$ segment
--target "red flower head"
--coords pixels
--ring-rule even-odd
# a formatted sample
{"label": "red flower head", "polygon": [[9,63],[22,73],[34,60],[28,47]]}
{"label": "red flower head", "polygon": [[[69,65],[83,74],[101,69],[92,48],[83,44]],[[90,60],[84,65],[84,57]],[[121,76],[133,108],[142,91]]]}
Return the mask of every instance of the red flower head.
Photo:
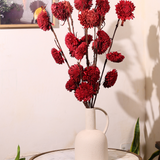
{"label": "red flower head", "polygon": [[100,41],[105,41],[109,43],[110,46],[111,42],[110,38],[106,32],[102,30],[99,30],[97,33],[98,37]]}
{"label": "red flower head", "polygon": [[77,60],[81,60],[86,53],[87,53],[87,49],[88,47],[86,42],[82,42],[78,47],[75,52],[75,57]]}
{"label": "red flower head", "polygon": [[122,24],[123,26],[123,22],[126,20],[129,20],[134,18],[134,16],[132,12],[134,11],[135,7],[133,3],[129,1],[125,0],[121,0],[116,6],[116,13],[118,17],[118,19],[121,19],[122,20]]}
{"label": "red flower head", "polygon": [[106,58],[111,61],[114,62],[120,62],[124,60],[122,59],[126,58],[122,55],[120,54],[122,53],[115,52],[111,52],[107,54],[106,53]]}
{"label": "red flower head", "polygon": [[39,27],[45,31],[48,30],[52,29],[51,28],[51,24],[49,20],[49,16],[48,16],[46,11],[42,10],[40,14],[38,15],[37,22]]}
{"label": "red flower head", "polygon": [[74,0],[74,4],[76,9],[82,11],[86,9],[90,9],[92,5],[92,0]]}
{"label": "red flower head", "polygon": [[84,100],[83,101],[85,102],[90,100],[93,96],[93,89],[92,85],[87,84],[89,83],[83,82],[82,82],[76,90],[75,93],[75,97],[80,101]]}
{"label": "red flower head", "polygon": [[69,32],[66,36],[65,39],[65,43],[66,45],[69,49],[72,57],[75,57],[75,51],[79,44],[79,39],[78,38],[74,36],[74,34]]}
{"label": "red flower head", "polygon": [[68,73],[70,76],[70,78],[74,79],[76,82],[79,82],[82,74],[83,74],[83,66],[76,64],[74,65],[73,65],[69,68]]}
{"label": "red flower head", "polygon": [[117,79],[118,74],[116,70],[117,69],[113,69],[113,70],[107,73],[105,77],[105,81],[104,81],[103,85],[106,89],[106,86],[108,88],[114,85]]}
{"label": "red flower head", "polygon": [[73,11],[73,7],[71,5],[69,1],[62,1],[62,3],[64,3],[67,17],[71,15]]}
{"label": "red flower head", "polygon": [[62,1],[64,2],[53,3],[51,7],[52,13],[57,19],[65,21],[70,15],[72,13],[73,9],[73,8],[68,1]]}
{"label": "red flower head", "polygon": [[[88,46],[92,40],[93,40],[92,35],[88,35]],[[80,40],[80,42],[86,42],[86,37],[84,35]]]}
{"label": "red flower head", "polygon": [[69,55],[70,53],[71,57],[75,57],[75,51],[77,50],[70,50]]}
{"label": "red flower head", "polygon": [[54,48],[52,48],[51,53],[53,57],[56,62],[56,63],[60,64],[64,63],[64,60],[62,56],[61,55],[61,50],[59,50],[59,51]]}
{"label": "red flower head", "polygon": [[109,11],[110,7],[108,0],[96,0],[96,4],[98,13],[104,16],[108,11]]}
{"label": "red flower head", "polygon": [[77,20],[80,20],[81,25],[85,27],[83,28],[93,28],[94,26],[98,26],[100,23],[100,15],[93,9],[91,10],[86,10],[82,12],[80,12],[82,13],[78,15],[79,19]]}
{"label": "red flower head", "polygon": [[83,73],[85,73],[83,75],[83,79],[84,81],[88,81],[89,84],[94,84],[99,80],[100,76],[100,72],[98,67],[94,66],[88,66],[90,67],[86,67]]}
{"label": "red flower head", "polygon": [[74,78],[73,80],[72,78],[68,80],[65,87],[66,87],[67,90],[71,92],[72,90],[76,90],[77,86],[76,88],[76,81],[75,83]]}
{"label": "red flower head", "polygon": [[96,51],[95,52],[97,51],[97,54],[103,54],[108,48],[111,44],[111,40],[107,33],[102,30],[99,30],[97,33],[98,37],[92,44],[92,49]]}

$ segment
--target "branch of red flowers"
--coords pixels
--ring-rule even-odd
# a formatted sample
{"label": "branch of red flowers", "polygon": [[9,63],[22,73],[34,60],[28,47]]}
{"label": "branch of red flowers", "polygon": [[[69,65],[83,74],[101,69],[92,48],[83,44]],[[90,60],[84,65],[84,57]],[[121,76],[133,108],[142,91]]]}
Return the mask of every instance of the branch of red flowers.
{"label": "branch of red flowers", "polygon": [[[115,27],[115,29],[113,35],[111,39],[111,44],[109,48],[108,52],[109,54],[112,47],[113,43],[113,42],[116,32],[118,28],[120,19],[119,18]],[[106,66],[107,60],[107,58],[106,58],[104,63],[101,75],[99,82],[101,85],[101,82],[104,72]]]}
{"label": "branch of red flowers", "polygon": [[[115,27],[115,29],[113,35],[111,39],[112,41],[110,46],[108,50],[108,52],[109,54],[113,44],[113,42],[116,32],[118,28],[120,19],[119,18]],[[99,81],[99,88],[98,91],[100,88],[101,82],[104,72],[107,62],[107,58],[106,58],[104,63],[101,75]],[[97,97],[98,94],[96,94],[93,101],[91,108],[94,108]]]}
{"label": "branch of red flowers", "polygon": [[[80,101],[82,101],[86,108],[94,108],[95,104],[100,88],[101,83],[105,68],[108,60],[118,63],[123,61],[124,56],[117,52],[118,51],[111,52],[111,50],[116,32],[119,25],[119,21],[122,20],[122,24],[126,21],[134,18],[133,12],[135,8],[134,4],[127,0],[122,0],[116,5],[116,12],[118,19],[112,38],[111,39],[106,32],[102,30],[105,19],[105,14],[110,10],[110,6],[108,0],[96,0],[96,7],[93,9],[91,9],[92,4],[92,0],[74,0],[75,8],[79,11],[78,18],[80,22],[84,29],[85,33],[80,39],[75,35],[74,31],[73,20],[71,16],[73,9],[69,1],[63,1],[56,3],[52,3],[51,9],[53,14],[58,20],[67,21],[69,27],[69,31],[65,37],[65,43],[69,50],[70,56],[76,58],[78,64],[70,66],[63,52],[57,37],[50,22],[46,11],[44,10],[38,15],[37,22],[40,28],[45,31],[51,29],[55,37],[55,43],[59,50],[52,48],[52,55],[57,64],[61,64],[65,61],[69,68],[68,73],[70,78],[66,84],[66,89],[71,92],[73,91],[76,98]],[[116,68],[111,71],[107,72],[103,85],[106,89],[114,85],[117,79],[118,74]],[[104,63],[101,74],[99,69],[97,66],[97,57],[105,53],[107,51],[106,57]],[[88,51],[88,47],[92,41],[91,49],[93,50],[93,62],[89,60]],[[87,56],[86,57],[86,67],[84,67],[80,64],[83,57]],[[92,38],[92,35],[88,34],[88,30],[94,28],[94,38]],[[71,26],[70,23],[70,19],[71,21]],[[96,29],[98,30],[96,33]]]}

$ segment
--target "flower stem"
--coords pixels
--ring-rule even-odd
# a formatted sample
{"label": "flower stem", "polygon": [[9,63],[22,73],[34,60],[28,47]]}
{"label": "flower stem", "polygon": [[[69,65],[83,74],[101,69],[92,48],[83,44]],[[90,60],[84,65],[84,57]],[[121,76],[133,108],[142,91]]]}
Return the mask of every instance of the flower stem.
{"label": "flower stem", "polygon": [[101,28],[101,27],[103,16],[101,14],[100,24],[98,28],[99,31]]}
{"label": "flower stem", "polygon": [[82,72],[79,61],[78,63],[78,65],[80,72],[80,78],[83,82]]}
{"label": "flower stem", "polygon": [[83,102],[83,103],[87,109],[88,108],[90,107],[88,105],[87,102]]}
{"label": "flower stem", "polygon": [[51,24],[51,30],[55,37],[56,41],[58,45],[58,49],[59,47],[61,49],[61,53],[68,67],[70,68],[70,66],[63,52],[59,42],[56,34]]}
{"label": "flower stem", "polygon": [[70,14],[71,24],[73,33],[75,36],[74,29],[73,20],[71,15]]}
{"label": "flower stem", "polygon": [[[88,29],[86,27],[85,32],[86,42],[88,46]],[[88,48],[87,50],[86,57],[87,67],[89,67],[89,63],[88,54]]]}
{"label": "flower stem", "polygon": [[69,29],[68,27],[69,31],[70,32],[71,32],[70,21],[69,23],[69,18],[67,18],[68,25]]}
{"label": "flower stem", "polygon": [[97,60],[97,49],[95,45],[96,45],[96,41],[95,43],[96,37],[96,27],[94,27],[94,47],[93,51],[94,51],[93,61],[93,65],[96,66]]}

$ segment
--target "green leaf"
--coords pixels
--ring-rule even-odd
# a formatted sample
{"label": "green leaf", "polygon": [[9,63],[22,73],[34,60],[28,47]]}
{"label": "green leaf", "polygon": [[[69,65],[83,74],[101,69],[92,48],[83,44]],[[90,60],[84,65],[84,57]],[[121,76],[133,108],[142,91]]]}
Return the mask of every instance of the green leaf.
{"label": "green leaf", "polygon": [[15,160],[19,160],[20,156],[20,146],[18,144],[17,151],[17,155],[15,159]]}
{"label": "green leaf", "polygon": [[17,151],[17,155],[15,159],[15,160],[25,160],[25,158],[22,158],[20,159],[20,146],[18,144]]}
{"label": "green leaf", "polygon": [[148,160],[152,160],[153,159],[160,154],[160,150],[156,150],[158,151],[154,152]]}
{"label": "green leaf", "polygon": [[130,152],[131,152],[135,153],[139,155],[140,147],[140,130],[139,123],[139,119],[138,117],[136,124],[134,132],[134,136],[130,150]]}

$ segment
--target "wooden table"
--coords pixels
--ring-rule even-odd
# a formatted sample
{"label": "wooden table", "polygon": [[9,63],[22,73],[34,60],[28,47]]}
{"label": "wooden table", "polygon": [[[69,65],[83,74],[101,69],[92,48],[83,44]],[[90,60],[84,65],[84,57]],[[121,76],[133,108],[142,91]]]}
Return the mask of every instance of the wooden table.
{"label": "wooden table", "polygon": [[[72,147],[71,149],[67,149],[55,150],[42,153],[36,155],[30,158],[29,160],[74,160],[75,155],[74,150]],[[109,159],[110,160],[142,160],[142,159],[139,155],[129,152],[122,150],[110,148],[108,149]]]}

